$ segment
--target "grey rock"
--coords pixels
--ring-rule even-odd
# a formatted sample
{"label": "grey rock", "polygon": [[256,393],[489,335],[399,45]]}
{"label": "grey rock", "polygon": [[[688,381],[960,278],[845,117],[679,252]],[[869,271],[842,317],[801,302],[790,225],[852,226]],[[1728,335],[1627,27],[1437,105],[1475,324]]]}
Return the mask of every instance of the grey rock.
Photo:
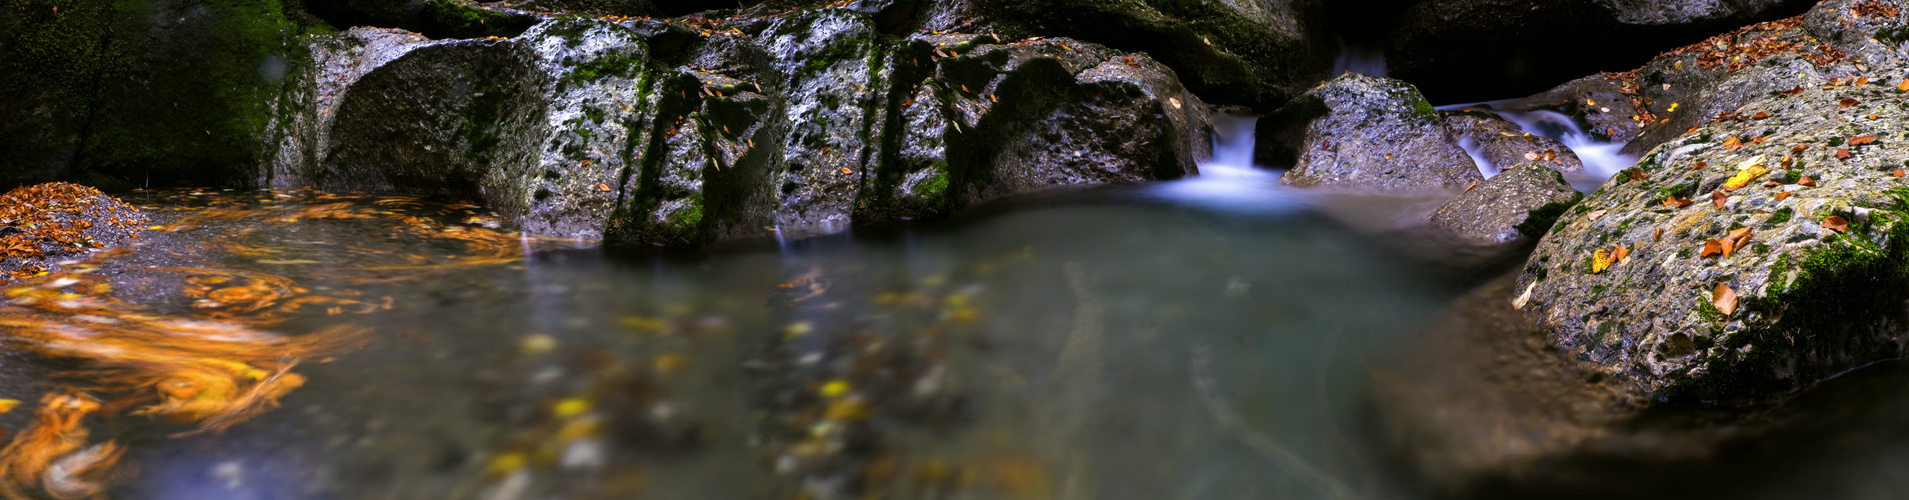
{"label": "grey rock", "polygon": [[[1532,290],[1526,313],[1544,329],[1552,344],[1615,380],[1637,401],[1692,400],[1728,405],[1761,400],[1811,385],[1854,367],[1902,356],[1905,337],[1903,305],[1909,298],[1908,210],[1899,194],[1909,183],[1893,175],[1909,158],[1891,144],[1900,139],[1891,126],[1908,116],[1893,84],[1802,88],[1798,95],[1765,94],[1735,112],[1742,115],[1765,113],[1768,118],[1711,122],[1655,148],[1638,163],[1635,175],[1617,175],[1565,216],[1541,242],[1517,283]],[[1759,163],[1771,171],[1724,195],[1722,207],[1710,203],[1710,186],[1729,187],[1723,180]],[[1728,256],[1702,256],[1705,244],[1740,227],[1753,229],[1745,243]],[[1591,266],[1596,252],[1626,246],[1630,258],[1598,273]],[[1718,285],[1728,286],[1739,298],[1733,311],[1712,304]],[[1690,197],[1699,202],[1681,209],[1663,203],[1670,196]],[[1846,233],[1830,229],[1824,222],[1833,216],[1850,221]],[[1851,146],[1860,137],[1874,137],[1874,142]],[[1817,186],[1801,185],[1804,176]]]}
{"label": "grey rock", "polygon": [[1456,196],[1429,217],[1429,222],[1473,244],[1494,245],[1515,242],[1528,237],[1527,232],[1542,234],[1541,228],[1548,229],[1559,214],[1584,195],[1578,192],[1553,168],[1535,163],[1525,163],[1502,172]]}
{"label": "grey rock", "polygon": [[1582,162],[1568,147],[1556,140],[1525,132],[1518,125],[1488,111],[1474,110],[1444,112],[1446,126],[1462,147],[1477,160],[1485,160],[1479,167],[1489,172],[1511,168],[1524,163],[1538,163],[1562,173],[1576,173],[1584,171]]}
{"label": "grey rock", "polygon": [[1458,191],[1483,178],[1474,162],[1457,145],[1442,116],[1410,84],[1397,80],[1346,72],[1312,90],[1263,120],[1256,132],[1258,139],[1256,156],[1262,163],[1293,166],[1280,180],[1288,186],[1393,191]]}

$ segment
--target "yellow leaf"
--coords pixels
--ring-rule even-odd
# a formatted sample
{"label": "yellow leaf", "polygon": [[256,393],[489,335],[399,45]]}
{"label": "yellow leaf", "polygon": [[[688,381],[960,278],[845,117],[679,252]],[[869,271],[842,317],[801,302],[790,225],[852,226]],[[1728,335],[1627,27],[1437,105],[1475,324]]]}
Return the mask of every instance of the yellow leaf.
{"label": "yellow leaf", "polygon": [[1760,165],[1755,165],[1741,171],[1726,181],[1723,186],[1724,190],[1734,191],[1745,186],[1755,179],[1769,172],[1768,169]]}
{"label": "yellow leaf", "polygon": [[16,407],[21,404],[21,401],[12,399],[0,399],[0,415],[9,412]]}
{"label": "yellow leaf", "polygon": [[1607,249],[1598,249],[1594,254],[1592,270],[1592,274],[1600,273],[1609,268],[1615,262]]}

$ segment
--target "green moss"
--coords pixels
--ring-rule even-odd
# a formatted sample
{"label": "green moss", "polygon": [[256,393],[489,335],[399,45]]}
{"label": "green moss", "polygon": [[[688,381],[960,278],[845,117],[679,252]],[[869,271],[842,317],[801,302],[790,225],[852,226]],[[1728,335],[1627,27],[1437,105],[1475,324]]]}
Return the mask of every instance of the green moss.
{"label": "green moss", "polygon": [[691,198],[688,204],[670,213],[665,219],[679,230],[689,230],[697,227],[704,219],[702,197],[698,195]]}
{"label": "green moss", "polygon": [[929,200],[940,200],[946,192],[949,183],[947,172],[947,166],[945,162],[938,162],[933,168],[933,175],[916,186],[915,192],[919,197]]}
{"label": "green moss", "polygon": [[1529,238],[1540,238],[1552,229],[1565,212],[1571,209],[1583,199],[1582,193],[1575,195],[1572,200],[1565,202],[1551,202],[1532,210],[1528,211],[1526,219],[1515,227],[1519,233]]}
{"label": "green moss", "polygon": [[1773,212],[1772,215],[1765,220],[1765,228],[1771,228],[1787,222],[1791,220],[1794,214],[1793,208],[1788,207],[1782,207]]}

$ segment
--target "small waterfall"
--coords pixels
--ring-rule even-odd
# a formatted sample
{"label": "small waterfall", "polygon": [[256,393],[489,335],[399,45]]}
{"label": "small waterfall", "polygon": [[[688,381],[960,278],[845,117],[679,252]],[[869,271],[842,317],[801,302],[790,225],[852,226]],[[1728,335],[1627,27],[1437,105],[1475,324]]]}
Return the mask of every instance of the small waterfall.
{"label": "small waterfall", "polygon": [[1299,193],[1277,186],[1278,173],[1254,165],[1255,133],[1257,116],[1215,114],[1212,118],[1213,131],[1213,156],[1198,165],[1199,175],[1160,184],[1148,191],[1151,195],[1179,202],[1231,211],[1279,212],[1297,209],[1302,202]]}
{"label": "small waterfall", "polygon": [[[1575,187],[1584,191],[1592,190],[1615,174],[1634,165],[1637,158],[1619,153],[1626,143],[1603,141],[1593,138],[1586,126],[1570,116],[1551,110],[1516,111],[1507,109],[1522,103],[1521,99],[1505,100],[1444,106],[1437,108],[1446,111],[1470,108],[1488,110],[1514,123],[1527,133],[1557,140],[1573,152],[1583,164],[1584,172],[1570,179]],[[1494,168],[1474,154],[1474,160],[1479,162],[1481,171],[1489,177]],[[1472,147],[1466,147],[1467,153],[1473,153]]]}
{"label": "small waterfall", "polygon": [[1336,60],[1331,75],[1336,76],[1349,71],[1376,77],[1384,77],[1388,76],[1386,63],[1383,52],[1378,49],[1341,42],[1342,51]]}
{"label": "small waterfall", "polygon": [[1459,138],[1458,145],[1471,157],[1481,174],[1488,179],[1503,170],[1495,165],[1488,159],[1484,157],[1482,148],[1471,136],[1463,136]]}

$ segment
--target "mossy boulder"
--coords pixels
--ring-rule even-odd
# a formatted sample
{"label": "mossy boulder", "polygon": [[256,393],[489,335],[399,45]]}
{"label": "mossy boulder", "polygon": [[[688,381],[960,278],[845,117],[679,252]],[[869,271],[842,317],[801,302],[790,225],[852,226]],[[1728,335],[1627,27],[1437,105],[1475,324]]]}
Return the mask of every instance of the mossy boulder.
{"label": "mossy boulder", "polygon": [[[1901,173],[1909,158],[1895,143],[1905,138],[1891,126],[1909,117],[1904,93],[1892,85],[1814,87],[1763,96],[1734,113],[1765,118],[1711,122],[1651,150],[1634,169],[1618,174],[1560,219],[1538,246],[1517,283],[1527,292],[1525,312],[1546,331],[1551,343],[1621,384],[1636,401],[1697,401],[1726,404],[1756,401],[1807,386],[1858,366],[1902,356],[1909,324],[1901,306],[1909,297],[1909,185]],[[1628,257],[1605,267],[1598,253],[1610,257],[1620,246]]]}
{"label": "mossy boulder", "polygon": [[885,138],[874,174],[857,205],[857,221],[944,216],[980,200],[1054,186],[1140,182],[1196,174],[1195,160],[1208,155],[1207,106],[1180,84],[1170,69],[1142,54],[1126,54],[1093,44],[1061,38],[1006,43],[993,35],[948,34],[913,36],[888,58],[893,89],[885,103],[890,117],[882,133]]}
{"label": "mossy boulder", "polygon": [[1499,173],[1451,199],[1429,217],[1430,224],[1445,230],[1469,243],[1480,245],[1499,245],[1541,236],[1566,209],[1583,197],[1573,188],[1556,169],[1542,164],[1526,162]]}
{"label": "mossy boulder", "polygon": [[1483,179],[1476,165],[1457,144],[1443,117],[1413,86],[1403,81],[1348,72],[1321,84],[1263,120],[1257,130],[1256,157],[1260,163],[1291,166],[1291,170],[1281,177],[1281,183],[1289,186],[1382,191],[1459,191]]}
{"label": "mossy boulder", "polygon": [[16,0],[0,3],[0,124],[0,182],[17,184],[67,178],[113,190],[150,185],[254,185],[260,164],[267,162],[276,121],[275,102],[309,56],[298,41],[305,33],[322,30],[294,7],[275,1],[217,0],[213,1],[133,0],[114,2],[63,2]]}

